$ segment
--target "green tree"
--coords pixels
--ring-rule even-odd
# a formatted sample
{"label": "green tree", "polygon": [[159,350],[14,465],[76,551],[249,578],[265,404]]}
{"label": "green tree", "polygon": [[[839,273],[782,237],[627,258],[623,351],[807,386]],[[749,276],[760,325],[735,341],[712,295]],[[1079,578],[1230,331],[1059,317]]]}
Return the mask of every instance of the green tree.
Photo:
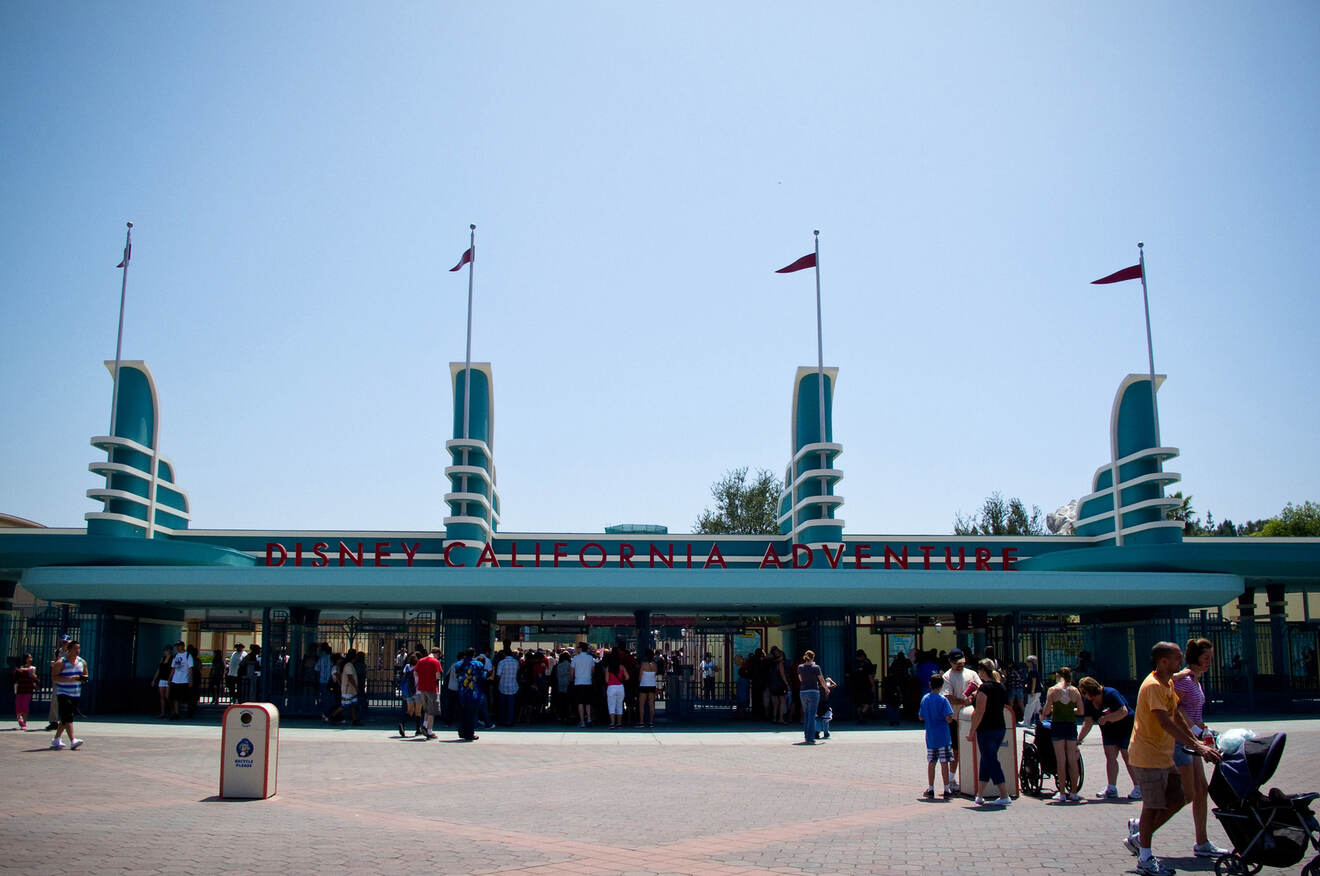
{"label": "green tree", "polygon": [[705,509],[695,523],[695,532],[703,534],[755,534],[772,535],[778,533],[778,505],[782,488],[781,481],[768,470],[760,469],[749,484],[747,467],[742,467],[728,472],[710,488],[715,502],[715,510]]}
{"label": "green tree", "polygon": [[1320,537],[1320,504],[1306,500],[1300,507],[1289,502],[1278,516],[1265,522],[1260,531],[1254,534],[1266,537]]}
{"label": "green tree", "polygon": [[1196,536],[1237,537],[1259,534],[1269,521],[1265,520],[1248,521],[1244,524],[1236,524],[1229,518],[1219,521],[1215,521],[1212,512],[1207,511],[1205,525],[1197,525],[1196,529],[1188,534]]}
{"label": "green tree", "polygon": [[1015,497],[1006,501],[997,490],[986,499],[979,513],[966,517],[960,514],[955,515],[954,530],[955,535],[1047,535],[1042,520],[1042,514],[1039,506],[1032,506],[1029,514],[1021,499]]}
{"label": "green tree", "polygon": [[1183,523],[1183,533],[1188,536],[1207,534],[1207,529],[1202,527],[1199,519],[1192,505],[1193,495],[1185,495],[1180,491],[1176,491],[1170,498],[1180,499],[1180,505],[1166,510],[1166,520],[1178,520]]}

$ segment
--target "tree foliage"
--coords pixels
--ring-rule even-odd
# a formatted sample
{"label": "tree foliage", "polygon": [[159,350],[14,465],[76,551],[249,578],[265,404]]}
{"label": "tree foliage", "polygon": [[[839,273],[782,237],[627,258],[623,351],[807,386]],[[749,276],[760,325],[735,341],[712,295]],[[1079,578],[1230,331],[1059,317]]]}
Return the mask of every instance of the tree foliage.
{"label": "tree foliage", "polygon": [[1266,522],[1258,534],[1265,537],[1320,537],[1320,504],[1308,501],[1296,507],[1290,501],[1277,517]]}
{"label": "tree foliage", "polygon": [[[1181,491],[1177,491],[1168,498],[1180,499],[1180,505],[1166,510],[1165,519],[1182,521],[1184,535],[1195,535],[1200,533],[1203,529],[1192,504],[1193,496],[1189,494],[1185,496]],[[1207,518],[1212,521],[1212,515]]]}
{"label": "tree foliage", "polygon": [[[1291,537],[1320,537],[1320,504],[1308,500],[1297,506],[1290,502],[1277,516],[1263,520],[1252,520],[1242,524],[1235,524],[1230,518],[1216,523],[1212,512],[1207,511],[1204,523],[1192,510],[1189,496],[1184,499],[1181,508],[1169,509],[1168,518],[1183,520],[1185,536],[1241,537],[1246,536]],[[1182,499],[1182,494],[1178,491],[1173,497]]]}
{"label": "tree foliage", "polygon": [[960,514],[955,515],[954,534],[959,535],[1046,535],[1040,508],[1033,505],[1029,514],[1021,499],[1015,497],[1007,500],[997,491],[986,499],[979,513],[965,517]]}
{"label": "tree foliage", "polygon": [[782,488],[781,481],[768,470],[760,469],[749,483],[747,467],[742,467],[728,472],[710,487],[716,508],[704,510],[695,523],[695,532],[702,534],[755,534],[772,535],[778,533],[778,505]]}

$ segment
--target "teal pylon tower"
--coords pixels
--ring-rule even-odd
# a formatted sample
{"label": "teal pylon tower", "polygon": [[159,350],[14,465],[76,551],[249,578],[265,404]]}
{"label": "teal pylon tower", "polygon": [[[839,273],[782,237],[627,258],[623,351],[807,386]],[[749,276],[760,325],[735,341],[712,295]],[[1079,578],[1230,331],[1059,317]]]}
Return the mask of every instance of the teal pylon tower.
{"label": "teal pylon tower", "polygon": [[[790,543],[815,544],[836,544],[842,541],[844,521],[835,516],[844,498],[835,494],[835,488],[844,475],[835,462],[842,451],[842,445],[833,441],[832,416],[833,391],[837,378],[838,368],[824,368],[820,375],[815,367],[799,367],[795,376],[790,429],[790,461],[786,469],[779,505],[779,531]],[[818,381],[822,373],[824,381],[824,411],[821,417]]]}

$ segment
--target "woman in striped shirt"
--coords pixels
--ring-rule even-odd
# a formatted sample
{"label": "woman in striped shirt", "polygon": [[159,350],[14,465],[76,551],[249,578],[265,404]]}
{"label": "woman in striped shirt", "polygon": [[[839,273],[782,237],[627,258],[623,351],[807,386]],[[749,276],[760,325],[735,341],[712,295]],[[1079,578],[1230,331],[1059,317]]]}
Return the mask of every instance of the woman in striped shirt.
{"label": "woman in striped shirt", "polygon": [[[1203,638],[1188,640],[1185,652],[1187,667],[1173,675],[1173,688],[1178,697],[1178,708],[1197,737],[1208,741],[1214,737],[1204,725],[1203,711],[1206,698],[1200,680],[1213,664],[1214,656],[1213,643]],[[1201,857],[1218,857],[1229,852],[1209,841],[1207,832],[1208,788],[1203,759],[1199,755],[1185,751],[1181,744],[1174,748],[1174,762],[1180,771],[1185,794],[1192,805],[1196,843],[1193,848],[1194,855]]]}

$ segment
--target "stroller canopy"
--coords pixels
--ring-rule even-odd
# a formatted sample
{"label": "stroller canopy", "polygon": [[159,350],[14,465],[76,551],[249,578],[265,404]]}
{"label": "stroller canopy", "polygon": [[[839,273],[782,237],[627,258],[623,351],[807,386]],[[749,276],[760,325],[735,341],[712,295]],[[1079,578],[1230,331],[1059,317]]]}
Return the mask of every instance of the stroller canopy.
{"label": "stroller canopy", "polygon": [[1274,774],[1281,759],[1286,741],[1286,733],[1280,733],[1245,740],[1240,750],[1234,754],[1225,757],[1216,768],[1209,787],[1209,793],[1217,806],[1228,808],[1240,806],[1243,800],[1260,789]]}

